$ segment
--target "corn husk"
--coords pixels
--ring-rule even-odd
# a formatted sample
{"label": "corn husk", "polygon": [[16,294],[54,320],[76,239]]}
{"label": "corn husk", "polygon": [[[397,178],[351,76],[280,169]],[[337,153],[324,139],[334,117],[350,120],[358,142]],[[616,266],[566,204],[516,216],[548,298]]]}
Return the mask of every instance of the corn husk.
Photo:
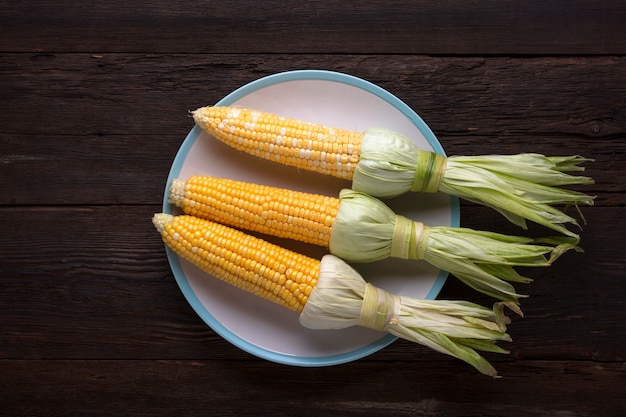
{"label": "corn husk", "polygon": [[[380,198],[388,198],[412,191],[441,192],[491,207],[522,228],[527,229],[526,219],[577,239],[577,234],[566,228],[567,223],[580,228],[576,219],[566,214],[554,205],[565,206],[592,205],[594,197],[575,191],[559,188],[564,185],[589,184],[594,182],[590,177],[570,175],[566,172],[585,170],[579,165],[592,160],[577,156],[559,156],[549,157],[534,153],[511,155],[455,156],[442,159],[433,166],[416,168],[425,151],[420,150],[413,142],[401,134],[385,129],[369,129],[364,132],[359,161],[354,174],[352,188]],[[435,188],[415,183],[416,177],[421,181],[435,183]],[[425,174],[420,175],[420,169],[426,169]]]}
{"label": "corn husk", "polygon": [[[386,331],[408,340],[416,342],[461,359],[473,365],[481,372],[496,377],[496,371],[476,350],[505,353],[495,342],[502,340],[509,341],[510,337],[505,333],[508,320],[503,313],[503,304],[496,304],[493,310],[462,301],[422,300],[392,295],[365,282],[361,276],[341,259],[332,255],[326,255],[319,261],[311,260],[318,272],[317,279],[312,281],[313,288],[305,301],[300,317],[301,325],[313,329],[338,329],[354,326],[361,326],[380,331]],[[225,276],[219,273],[224,263],[233,266],[229,271],[237,271],[238,279],[227,280],[230,284],[288,308],[292,306],[278,302],[273,291],[259,291],[259,284],[249,275],[248,261],[235,266],[229,263],[238,256],[224,258],[231,244],[223,245],[218,241],[213,242],[211,247],[204,246],[204,255],[213,256],[224,262],[205,262],[206,257],[193,250],[189,238],[196,239],[203,229],[201,225],[192,230],[178,229],[180,233],[175,243],[168,239],[164,239],[169,249],[207,273],[212,274],[217,278]],[[302,259],[273,244],[264,243],[261,239],[238,232],[233,237],[239,259],[248,260],[251,253],[261,246],[279,255],[279,261],[267,266],[277,273],[281,265],[286,269],[297,269]],[[159,233],[164,233],[168,224],[175,220],[175,216],[163,213],[156,213],[151,220]]]}
{"label": "corn husk", "polygon": [[325,255],[321,261],[319,278],[300,316],[300,323],[307,328],[316,329],[340,329],[359,325],[390,333],[403,339],[421,344],[442,353],[450,355],[468,363],[484,374],[497,378],[497,372],[493,366],[476,351],[482,351],[500,353],[508,352],[496,345],[496,341],[511,341],[510,336],[506,332],[506,324],[508,320],[503,313],[504,303],[496,303],[492,310],[467,301],[424,300],[401,296],[392,296],[386,293],[392,305],[385,301],[376,305],[380,298],[374,300],[373,310],[369,314],[377,315],[384,314],[387,318],[377,325],[363,324],[364,305],[372,302],[371,297],[367,297],[368,286],[359,273],[335,255]]}
{"label": "corn husk", "polygon": [[[449,272],[472,288],[502,301],[511,302],[511,307],[521,315],[521,310],[514,306],[523,295],[517,293],[511,282],[528,283],[531,279],[519,274],[513,267],[545,267],[550,265],[569,249],[581,250],[575,244],[576,240],[567,237],[533,239],[465,228],[438,226],[431,227],[418,224],[397,214],[383,202],[365,193],[345,189],[340,192],[341,203],[331,231],[329,248],[331,253],[349,262],[370,262],[392,257],[399,257],[407,259],[423,260],[438,268]],[[394,240],[400,240],[404,249],[394,254]],[[404,222],[408,226],[398,232],[398,222]],[[415,227],[423,227],[422,232],[418,234]]]}

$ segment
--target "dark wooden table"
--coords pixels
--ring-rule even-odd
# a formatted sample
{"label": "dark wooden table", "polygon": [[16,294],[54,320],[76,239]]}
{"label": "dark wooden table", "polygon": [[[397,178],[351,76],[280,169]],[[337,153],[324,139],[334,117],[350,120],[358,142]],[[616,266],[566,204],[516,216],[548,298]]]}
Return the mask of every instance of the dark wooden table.
{"label": "dark wooden table", "polygon": [[[200,1],[5,1],[0,1],[0,215],[0,409],[5,416],[180,416],[184,415],[257,416],[622,416],[626,411],[626,274],[624,269],[626,201],[626,4],[622,1],[399,1],[395,2],[269,1],[208,2]],[[577,189],[597,196],[595,206],[581,209],[588,223],[581,233],[585,254],[568,253],[552,267],[528,272],[536,280],[523,288],[525,318],[512,318],[510,354],[488,356],[504,377],[497,381],[479,374],[464,363],[402,340],[366,358],[340,366],[307,368],[280,365],[253,357],[220,338],[194,313],[174,281],[161,241],[149,220],[160,209],[167,173],[180,144],[193,125],[186,111],[214,102],[244,84],[269,74],[296,69],[323,69],[347,73],[378,84],[404,101],[427,122],[449,154],[542,152],[550,155],[579,154],[595,159],[586,171],[597,183]],[[485,208],[462,202],[460,224],[471,228],[523,233]],[[439,297],[491,302],[450,278]]]}

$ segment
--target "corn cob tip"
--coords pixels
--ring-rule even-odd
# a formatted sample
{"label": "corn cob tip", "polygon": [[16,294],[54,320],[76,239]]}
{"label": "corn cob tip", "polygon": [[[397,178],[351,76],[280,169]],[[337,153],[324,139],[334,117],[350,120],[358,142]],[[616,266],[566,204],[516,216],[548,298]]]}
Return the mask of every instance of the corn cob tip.
{"label": "corn cob tip", "polygon": [[208,107],[201,107],[197,109],[190,112],[193,118],[195,123],[201,126],[208,121],[208,118],[204,115],[205,111]]}
{"label": "corn cob tip", "polygon": [[162,233],[167,225],[168,224],[174,219],[174,216],[169,214],[163,213],[156,213],[153,217],[152,221],[157,230],[161,233]]}
{"label": "corn cob tip", "polygon": [[177,206],[181,205],[184,199],[185,195],[185,184],[186,184],[185,180],[179,179],[173,179],[169,189],[169,193],[168,202]]}

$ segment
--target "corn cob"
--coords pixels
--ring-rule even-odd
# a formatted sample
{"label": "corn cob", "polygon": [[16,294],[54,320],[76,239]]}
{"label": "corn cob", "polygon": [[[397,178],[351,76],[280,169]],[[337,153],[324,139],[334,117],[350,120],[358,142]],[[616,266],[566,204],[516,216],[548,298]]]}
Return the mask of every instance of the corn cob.
{"label": "corn cob", "polygon": [[317,124],[303,124],[297,121],[272,114],[231,107],[207,107],[193,112],[195,121],[204,129],[232,147],[250,154],[300,168],[345,179],[352,178],[356,164],[359,158],[359,148],[362,138],[362,134],[348,130],[332,128]]}
{"label": "corn cob", "polygon": [[582,171],[580,164],[590,160],[578,156],[552,157],[528,153],[515,155],[455,156],[447,158],[436,153],[418,149],[413,142],[401,134],[385,129],[373,128],[358,132],[303,122],[266,113],[242,108],[214,106],[199,108],[192,113],[196,124],[219,140],[236,149],[270,160],[323,174],[352,180],[352,188],[379,198],[393,197],[408,192],[442,192],[492,207],[518,226],[527,228],[526,219],[575,238],[579,236],[565,227],[567,223],[580,227],[575,219],[553,206],[557,204],[572,205],[593,204],[593,198],[583,193],[562,189],[561,185],[594,183],[591,178],[565,174],[569,171]]}
{"label": "corn cob", "polygon": [[498,372],[475,350],[502,353],[507,352],[495,344],[499,340],[511,341],[506,329],[507,318],[503,315],[503,304],[497,303],[490,309],[465,301],[423,300],[393,295],[364,281],[357,272],[340,259],[332,255],[326,255],[319,261],[283,248],[224,225],[186,215],[175,216],[159,213],[154,215],[153,222],[166,245],[177,254],[208,273],[237,287],[284,306],[300,314],[300,323],[307,328],[320,329],[338,329],[358,325],[380,331],[386,331],[399,337],[422,344],[465,361],[484,374],[496,377]]}
{"label": "corn cob", "polygon": [[192,176],[187,180],[173,179],[169,188],[168,202],[182,208],[185,213],[232,226],[263,233],[270,231],[272,235],[327,247],[331,229],[339,207],[339,200],[332,197],[301,192],[244,182],[208,176]]}
{"label": "corn cob", "polygon": [[[508,281],[529,282],[529,278],[522,276],[515,271],[513,266],[548,266],[565,251],[576,246],[563,242],[554,246],[534,244],[532,239],[471,230],[467,228],[431,227],[396,214],[380,200],[365,194],[350,190],[342,190],[337,198],[210,176],[193,176],[186,180],[174,179],[169,188],[169,202],[181,208],[184,213],[243,229],[305,242],[328,248],[331,253],[349,262],[373,262],[389,257],[423,260],[454,275],[472,288],[501,300],[511,302],[510,307],[521,315],[516,301],[521,297]],[[550,259],[546,259],[545,254],[550,254]]]}

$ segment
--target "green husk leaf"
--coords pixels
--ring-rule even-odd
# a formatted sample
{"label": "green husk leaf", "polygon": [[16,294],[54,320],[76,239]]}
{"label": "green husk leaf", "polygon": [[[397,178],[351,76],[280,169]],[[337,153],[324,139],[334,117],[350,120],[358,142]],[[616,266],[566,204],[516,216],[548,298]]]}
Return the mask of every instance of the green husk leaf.
{"label": "green husk leaf", "polygon": [[[509,320],[503,313],[504,303],[497,303],[490,309],[466,301],[424,300],[401,296],[395,298],[399,304],[398,315],[389,325],[386,331],[406,340],[418,343],[445,354],[450,355],[466,362],[484,374],[497,378],[497,371],[477,351],[504,353],[508,352],[495,344],[499,341],[512,341],[506,330],[506,324]],[[300,323],[307,328],[318,329],[338,329],[359,325],[366,284],[361,276],[341,259],[333,255],[327,255],[322,258],[318,283],[312,292],[300,317]]]}
{"label": "green husk leaf", "polygon": [[594,160],[578,156],[563,156],[549,157],[536,153],[524,153],[513,155],[451,156],[450,158],[456,162],[474,166],[491,172],[503,174],[509,177],[515,177],[528,182],[549,186],[554,186],[578,184],[590,184],[594,182],[592,178],[565,174],[565,172],[578,171],[582,172],[585,168],[579,165]]}
{"label": "green husk leaf", "polygon": [[[563,185],[592,184],[593,178],[567,174],[573,171],[584,171],[580,164],[593,160],[577,156],[545,156],[534,152],[514,155],[448,156],[438,191],[493,208],[513,223],[527,229],[526,219],[571,237],[578,238],[577,234],[567,229],[567,223],[580,228],[577,220],[552,205],[574,206],[593,205],[594,197],[580,192],[558,188]],[[420,149],[402,134],[384,129],[369,129],[364,132],[359,161],[354,174],[352,188],[380,198],[389,198],[411,191]]]}
{"label": "green husk leaf", "polygon": [[375,262],[390,257],[396,215],[394,211],[381,201],[364,193],[348,189],[342,189],[339,195],[340,203],[338,212],[333,223],[329,245],[330,252],[349,262]]}
{"label": "green husk leaf", "polygon": [[385,129],[366,129],[364,135],[360,150],[360,160],[356,167],[353,177],[352,189],[363,192],[379,198],[390,198],[406,193],[410,191],[415,173],[415,166],[419,150],[415,144],[407,138],[395,132]]}
{"label": "green husk leaf", "polygon": [[[410,259],[421,259],[453,275],[471,288],[500,300],[515,303],[525,296],[517,293],[511,282],[528,283],[530,279],[517,273],[514,267],[547,267],[566,251],[572,249],[580,249],[575,246],[576,239],[567,237],[545,238],[540,240],[485,231],[479,231],[467,228],[438,226],[434,227],[425,226],[428,231],[425,251],[422,256],[415,250],[406,256]],[[349,262],[372,262],[391,257],[394,237],[394,231],[398,218],[391,208],[379,200],[364,193],[346,189],[340,192],[341,203],[331,231],[329,248],[331,253]],[[407,239],[413,238],[410,231]]]}

